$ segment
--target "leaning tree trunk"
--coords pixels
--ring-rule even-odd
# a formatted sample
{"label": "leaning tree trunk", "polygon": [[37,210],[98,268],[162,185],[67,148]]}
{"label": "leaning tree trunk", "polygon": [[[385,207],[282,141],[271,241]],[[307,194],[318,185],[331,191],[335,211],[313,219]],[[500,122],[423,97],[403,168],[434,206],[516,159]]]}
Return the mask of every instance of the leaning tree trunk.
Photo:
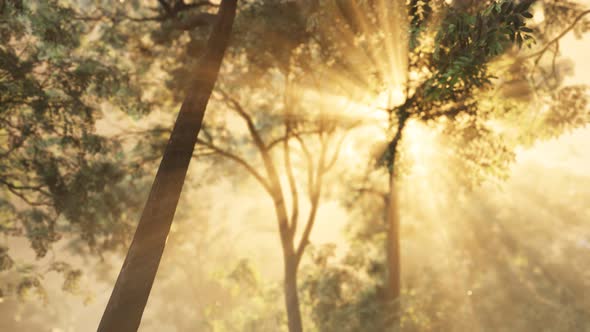
{"label": "leaning tree trunk", "polygon": [[128,332],[137,331],[158,267],[180,195],[197,136],[200,130],[206,107],[217,77],[224,53],[229,41],[236,10],[237,0],[222,0],[217,20],[209,38],[206,52],[200,61],[193,80],[186,88],[186,95],[167,145],[131,245],[98,328],[99,332],[113,332],[117,331]]}

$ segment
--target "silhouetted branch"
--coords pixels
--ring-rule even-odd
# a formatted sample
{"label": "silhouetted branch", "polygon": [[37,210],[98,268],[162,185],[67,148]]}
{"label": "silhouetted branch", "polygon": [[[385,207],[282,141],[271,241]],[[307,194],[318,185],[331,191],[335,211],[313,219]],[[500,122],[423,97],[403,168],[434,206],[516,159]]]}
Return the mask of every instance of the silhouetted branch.
{"label": "silhouetted branch", "polygon": [[563,31],[557,36],[546,44],[538,51],[534,53],[527,56],[526,58],[530,58],[537,57],[536,61],[540,61],[539,60],[552,45],[558,43],[560,39],[564,37],[567,33],[574,29],[577,24],[587,15],[590,14],[590,10],[586,10],[578,15],[570,25]]}
{"label": "silhouetted branch", "polygon": [[294,132],[294,136],[299,143],[303,151],[307,164],[307,173],[308,195],[311,196],[311,189],[313,185],[313,159],[311,154],[307,146],[302,138],[299,134],[295,133]]}
{"label": "silhouetted branch", "polygon": [[249,132],[253,140],[255,145],[259,150],[262,153],[266,154],[267,152],[266,146],[263,141],[255,126],[254,122],[252,118],[244,109],[241,105],[236,99],[232,97],[222,89],[220,87],[219,91],[223,96],[225,101],[229,103],[233,110],[237,112],[240,117],[246,122]]}
{"label": "silhouetted branch", "polygon": [[313,188],[311,186],[310,195],[310,199],[311,207],[305,227],[298,245],[296,248],[296,264],[299,264],[300,261],[305,249],[309,242],[309,237],[315,223],[321,191],[323,185],[324,167],[326,160],[327,147],[325,138],[322,137],[321,148],[316,175]]}
{"label": "silhouetted branch", "polygon": [[255,168],[246,161],[238,156],[228,151],[224,150],[217,146],[209,142],[204,141],[200,139],[197,139],[197,144],[211,149],[214,153],[234,161],[245,168],[251,175],[255,177],[258,182],[264,187],[267,192],[271,193],[270,187],[268,183],[261,174],[256,171]]}
{"label": "silhouetted branch", "polygon": [[[288,138],[285,136],[281,136],[271,141],[271,142],[267,144],[266,149],[270,150]],[[314,134],[318,134],[320,130],[314,129],[312,130],[308,130],[298,131],[297,134],[301,136]],[[292,131],[293,134],[296,131]]]}

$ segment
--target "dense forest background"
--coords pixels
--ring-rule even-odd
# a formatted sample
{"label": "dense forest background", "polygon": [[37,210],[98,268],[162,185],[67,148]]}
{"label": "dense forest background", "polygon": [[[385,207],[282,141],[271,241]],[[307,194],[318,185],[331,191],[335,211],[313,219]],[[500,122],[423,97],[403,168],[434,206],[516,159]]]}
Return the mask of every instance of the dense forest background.
{"label": "dense forest background", "polygon": [[[239,0],[231,38],[206,113],[157,275],[139,331],[383,331],[389,328],[407,331],[590,331],[590,110],[588,106],[590,1],[558,0],[517,1]],[[218,16],[219,1],[148,0],[0,0],[0,331],[96,331],[141,214],[180,105],[207,51],[207,41]]]}

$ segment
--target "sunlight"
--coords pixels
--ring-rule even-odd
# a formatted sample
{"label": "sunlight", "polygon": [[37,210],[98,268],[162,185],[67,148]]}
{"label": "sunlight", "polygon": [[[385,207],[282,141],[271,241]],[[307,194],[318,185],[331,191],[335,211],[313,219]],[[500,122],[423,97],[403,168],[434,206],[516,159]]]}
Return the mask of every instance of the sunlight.
{"label": "sunlight", "polygon": [[0,330],[68,332],[89,330],[110,331],[276,331],[590,331],[590,203],[590,75],[590,63],[583,54],[590,54],[590,0],[315,0],[222,0],[0,1],[2,46],[0,65],[0,119]]}
{"label": "sunlight", "polygon": [[405,94],[402,87],[398,85],[392,86],[388,89],[382,92],[377,98],[377,105],[384,109],[391,109],[404,103],[406,98]]}
{"label": "sunlight", "polygon": [[409,74],[409,78],[411,81],[415,81],[419,79],[420,75],[421,74],[417,71],[415,70],[411,70]]}
{"label": "sunlight", "polygon": [[412,174],[423,176],[429,172],[429,167],[433,162],[436,156],[437,148],[436,140],[437,136],[437,132],[436,130],[416,121],[410,121],[405,130],[405,135],[404,144],[412,164]]}
{"label": "sunlight", "polygon": [[361,104],[352,102],[343,97],[339,97],[340,101],[345,106],[347,116],[352,116],[366,122],[362,127],[357,128],[343,144],[341,152],[344,159],[353,162],[360,159],[359,156],[366,154],[367,151],[366,146],[387,140],[388,109],[395,107],[403,103],[406,97],[403,91],[400,87],[396,87],[381,92],[370,104]]}
{"label": "sunlight", "polygon": [[537,4],[533,5],[533,19],[534,23],[538,25],[544,22],[545,18],[545,13],[544,8],[542,5],[542,3],[535,3]]}

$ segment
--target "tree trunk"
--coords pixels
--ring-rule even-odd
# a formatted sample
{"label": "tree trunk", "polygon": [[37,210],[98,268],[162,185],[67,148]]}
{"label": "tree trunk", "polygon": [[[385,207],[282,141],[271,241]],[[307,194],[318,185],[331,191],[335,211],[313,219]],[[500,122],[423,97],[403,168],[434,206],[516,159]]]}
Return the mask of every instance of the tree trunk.
{"label": "tree trunk", "polygon": [[391,306],[391,319],[386,319],[386,321],[391,322],[389,325],[393,331],[399,331],[401,312],[400,298],[401,288],[401,273],[400,250],[400,235],[399,231],[400,225],[397,193],[395,183],[395,176],[391,171],[390,176],[388,197],[386,207],[386,248],[387,271],[386,294],[386,300],[388,307]]}
{"label": "tree trunk", "polygon": [[[408,114],[405,111],[405,106],[401,106],[403,111],[398,124],[396,134],[390,144],[390,148],[391,158],[389,168],[389,192],[385,204],[386,214],[386,241],[385,245],[386,257],[386,269],[387,273],[386,278],[385,301],[388,309],[387,312],[392,314],[385,317],[386,327],[386,331],[401,331],[401,269],[400,246],[400,221],[398,199],[395,178],[396,159],[398,150],[408,118]],[[406,105],[412,101],[407,100]]]}
{"label": "tree trunk", "polygon": [[128,332],[137,331],[159,264],[174,215],[186,174],[209,98],[216,80],[224,53],[229,41],[236,9],[237,0],[223,0],[216,23],[209,38],[207,51],[200,62],[192,82],[186,89],[186,95],[170,137],[131,245],[98,328],[99,332]]}
{"label": "tree trunk", "polygon": [[288,326],[289,332],[302,332],[302,321],[298,296],[297,277],[297,264],[295,255],[290,255],[288,258],[285,254],[285,266],[284,287],[286,310],[287,310]]}
{"label": "tree trunk", "polygon": [[297,278],[297,274],[299,259],[294,246],[294,233],[289,229],[288,218],[282,195],[279,190],[274,198],[275,202],[275,210],[277,217],[283,255],[284,273],[284,296],[288,322],[288,328],[289,332],[302,332],[302,322],[298,295]]}

